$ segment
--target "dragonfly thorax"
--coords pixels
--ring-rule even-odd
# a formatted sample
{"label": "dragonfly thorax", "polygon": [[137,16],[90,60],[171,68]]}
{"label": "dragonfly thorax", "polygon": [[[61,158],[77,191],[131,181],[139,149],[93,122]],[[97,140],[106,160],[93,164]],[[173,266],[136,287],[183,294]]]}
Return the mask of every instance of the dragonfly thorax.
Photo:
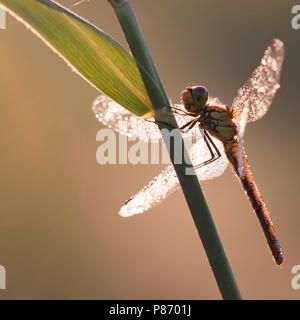
{"label": "dragonfly thorax", "polygon": [[208,90],[203,86],[195,86],[191,87],[187,87],[181,94],[181,99],[182,103],[187,111],[189,112],[196,113],[200,113],[200,112],[205,106],[208,100]]}
{"label": "dragonfly thorax", "polygon": [[207,130],[210,134],[226,144],[230,141],[235,141],[237,136],[237,126],[234,118],[231,109],[225,106],[206,105],[200,113],[199,118],[200,128]]}

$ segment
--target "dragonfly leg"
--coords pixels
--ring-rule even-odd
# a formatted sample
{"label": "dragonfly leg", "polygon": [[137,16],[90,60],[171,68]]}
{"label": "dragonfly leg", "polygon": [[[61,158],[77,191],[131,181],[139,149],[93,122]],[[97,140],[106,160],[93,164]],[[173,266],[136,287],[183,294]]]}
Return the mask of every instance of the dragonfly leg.
{"label": "dragonfly leg", "polygon": [[[196,124],[198,120],[198,117],[197,119],[193,119],[189,121],[181,127],[179,129],[182,133],[186,133],[193,128]],[[157,124],[160,123],[167,125],[173,129],[175,129],[175,127],[168,123],[163,121],[155,121],[145,119],[145,121]],[[185,127],[186,129],[188,126],[188,129],[184,131]]]}
{"label": "dragonfly leg", "polygon": [[144,119],[145,121],[150,122],[156,124],[160,123],[163,124],[167,125],[168,126],[173,129],[175,129],[175,127],[168,123],[163,121],[159,121],[153,120]]}
{"label": "dragonfly leg", "polygon": [[[192,129],[197,123],[198,121],[198,117],[197,119],[193,119],[188,122],[179,128],[181,132],[186,133]],[[183,130],[186,128],[187,128],[187,130]]]}
{"label": "dragonfly leg", "polygon": [[221,154],[219,150],[215,144],[206,130],[204,130],[204,133],[206,137],[212,145],[217,154],[217,158],[218,160],[221,156]]}
{"label": "dragonfly leg", "polygon": [[[219,150],[205,129],[204,131],[204,140],[209,150],[211,157],[209,160],[207,160],[202,163],[195,166],[194,168],[197,169],[204,166],[209,164],[217,160],[221,157],[221,154]],[[215,150],[216,154],[214,153]],[[214,148],[214,151],[213,150]]]}
{"label": "dragonfly leg", "polygon": [[196,117],[199,115],[195,113],[188,112],[179,108],[171,106],[171,108],[173,111],[173,113],[180,115],[186,116],[186,115],[194,117]]}

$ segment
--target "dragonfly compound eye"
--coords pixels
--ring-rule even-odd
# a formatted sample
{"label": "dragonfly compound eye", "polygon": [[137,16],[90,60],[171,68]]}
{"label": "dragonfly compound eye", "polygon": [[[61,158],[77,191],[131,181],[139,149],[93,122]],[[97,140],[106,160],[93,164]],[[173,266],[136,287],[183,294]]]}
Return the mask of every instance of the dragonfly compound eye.
{"label": "dragonfly compound eye", "polygon": [[187,87],[181,94],[181,100],[186,110],[190,112],[196,113],[200,111],[206,104],[208,100],[208,92],[206,88],[202,86],[195,86],[193,87]]}
{"label": "dragonfly compound eye", "polygon": [[181,101],[187,111],[192,111],[193,101],[193,99],[190,91],[188,90],[184,90],[181,94]]}
{"label": "dragonfly compound eye", "polygon": [[193,98],[193,101],[196,108],[198,110],[204,107],[206,104],[208,100],[208,90],[203,86],[194,86],[189,89]]}

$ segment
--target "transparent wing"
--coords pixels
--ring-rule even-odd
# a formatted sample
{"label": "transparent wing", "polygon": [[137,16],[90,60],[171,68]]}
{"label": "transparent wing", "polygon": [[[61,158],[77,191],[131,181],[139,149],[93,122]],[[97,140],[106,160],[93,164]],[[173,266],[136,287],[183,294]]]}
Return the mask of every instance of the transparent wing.
{"label": "transparent wing", "polygon": [[[131,113],[103,94],[101,94],[94,102],[92,108],[96,118],[106,126],[121,134],[147,142],[157,142],[161,140],[161,133],[155,124],[147,121]],[[120,215],[127,217],[136,214],[142,213],[157,205],[175,191],[180,185],[172,164],[168,166],[146,186],[124,204],[120,211]],[[223,145],[219,140],[212,138],[215,144],[222,154],[221,158],[206,166],[201,167],[196,170],[197,175],[200,180],[205,180],[212,179],[222,174],[227,166],[228,162],[223,150]],[[191,146],[191,158],[194,165],[198,165],[211,157],[200,131],[197,125],[194,129],[183,135],[187,142],[189,137],[196,139],[196,143]],[[175,114],[176,121],[180,127],[193,118],[185,115],[183,116]],[[210,96],[208,103],[215,105],[223,105],[218,98],[211,98]],[[184,111],[183,105],[177,104],[173,106]]]}
{"label": "transparent wing", "polygon": [[[159,142],[161,139],[161,133],[157,126],[153,123],[153,119],[149,119],[149,121],[145,121],[143,118],[139,117],[128,111],[120,105],[102,93],[93,101],[92,109],[97,119],[106,126],[123,135],[146,142],[152,141],[153,142]],[[183,125],[193,118],[191,117],[174,114],[179,127]],[[191,131],[183,135],[186,136],[184,137],[199,135],[199,130],[195,131]],[[180,109],[185,109],[182,105],[179,104],[174,106]]]}
{"label": "transparent wing", "polygon": [[237,127],[238,135],[238,145],[237,149],[238,155],[238,172],[241,177],[245,177],[245,170],[244,163],[245,165],[244,159],[245,155],[244,154],[244,150],[243,141],[245,130],[249,115],[249,110],[248,106],[246,106],[240,115]]}
{"label": "transparent wing", "polygon": [[179,186],[179,182],[176,175],[172,165],[168,165],[162,172],[151,181],[146,186],[124,203],[119,212],[120,215],[124,217],[128,217],[133,215],[142,213],[157,205],[175,191]]}
{"label": "transparent wing", "polygon": [[[161,133],[157,126],[152,121],[154,119],[149,119],[150,121],[146,121],[142,118],[135,115],[127,110],[110,98],[103,94],[100,94],[95,100],[92,106],[92,110],[99,122],[103,123],[106,126],[123,135],[146,142],[152,141],[153,142],[159,142],[161,139]],[[193,118],[189,116],[174,114],[179,127],[182,126]],[[201,135],[197,127],[197,128],[184,134],[185,138]],[[209,98],[208,103],[216,105],[223,105],[217,98]],[[183,105],[179,104],[172,105],[173,106],[184,111]]]}
{"label": "transparent wing", "polygon": [[[119,212],[121,216],[127,217],[145,212],[158,204],[174,192],[179,186],[179,182],[173,167],[172,165],[169,165],[147,185],[141,190],[127,201],[122,207]],[[226,156],[224,153],[223,146],[219,140],[212,138],[215,144],[221,153],[221,158],[208,165],[201,167],[196,170],[196,174],[200,180],[205,180],[212,179],[221,175],[222,175],[226,168],[228,163]],[[203,138],[198,138],[196,143],[192,145],[191,152],[191,159],[194,165],[198,165],[211,157]]]}
{"label": "transparent wing", "polygon": [[143,141],[147,142],[150,140],[155,141],[159,141],[161,137],[160,131],[156,125],[150,122],[146,121],[142,118],[135,115],[124,108],[113,100],[109,98],[106,95],[102,94],[95,99],[94,103],[93,101],[92,109],[98,121],[102,123],[106,126],[123,135]]}
{"label": "transparent wing", "polygon": [[238,120],[242,112],[245,107],[249,108],[248,122],[255,121],[263,117],[270,107],[276,92],[280,88],[279,82],[281,69],[284,59],[284,43],[275,38],[267,48],[261,61],[261,63],[254,71],[251,76],[239,90],[231,106],[235,113],[235,116]]}

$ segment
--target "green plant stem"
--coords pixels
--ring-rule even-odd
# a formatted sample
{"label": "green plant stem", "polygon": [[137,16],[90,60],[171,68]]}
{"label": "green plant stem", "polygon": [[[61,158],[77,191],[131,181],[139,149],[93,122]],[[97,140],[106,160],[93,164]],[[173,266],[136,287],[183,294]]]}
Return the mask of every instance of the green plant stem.
{"label": "green plant stem", "polygon": [[[186,152],[180,132],[177,129],[175,134],[180,136],[179,138],[182,144],[182,154],[185,161],[181,164],[174,163],[174,149],[172,145],[169,147],[170,156],[192,215],[195,224],[202,242],[223,299],[241,299],[239,291],[218,234],[195,172],[191,175],[186,175],[186,168],[194,169],[189,167],[190,160]],[[163,114],[160,110],[169,105],[167,97],[160,80],[147,47],[128,0],[108,0],[116,13],[134,58],[139,62],[139,67],[146,89],[155,111],[155,117],[161,130],[171,128],[158,121],[164,121]],[[174,116],[171,116],[169,122],[178,128]],[[163,138],[167,146],[167,138],[163,133]],[[177,135],[174,140],[178,141]]]}

